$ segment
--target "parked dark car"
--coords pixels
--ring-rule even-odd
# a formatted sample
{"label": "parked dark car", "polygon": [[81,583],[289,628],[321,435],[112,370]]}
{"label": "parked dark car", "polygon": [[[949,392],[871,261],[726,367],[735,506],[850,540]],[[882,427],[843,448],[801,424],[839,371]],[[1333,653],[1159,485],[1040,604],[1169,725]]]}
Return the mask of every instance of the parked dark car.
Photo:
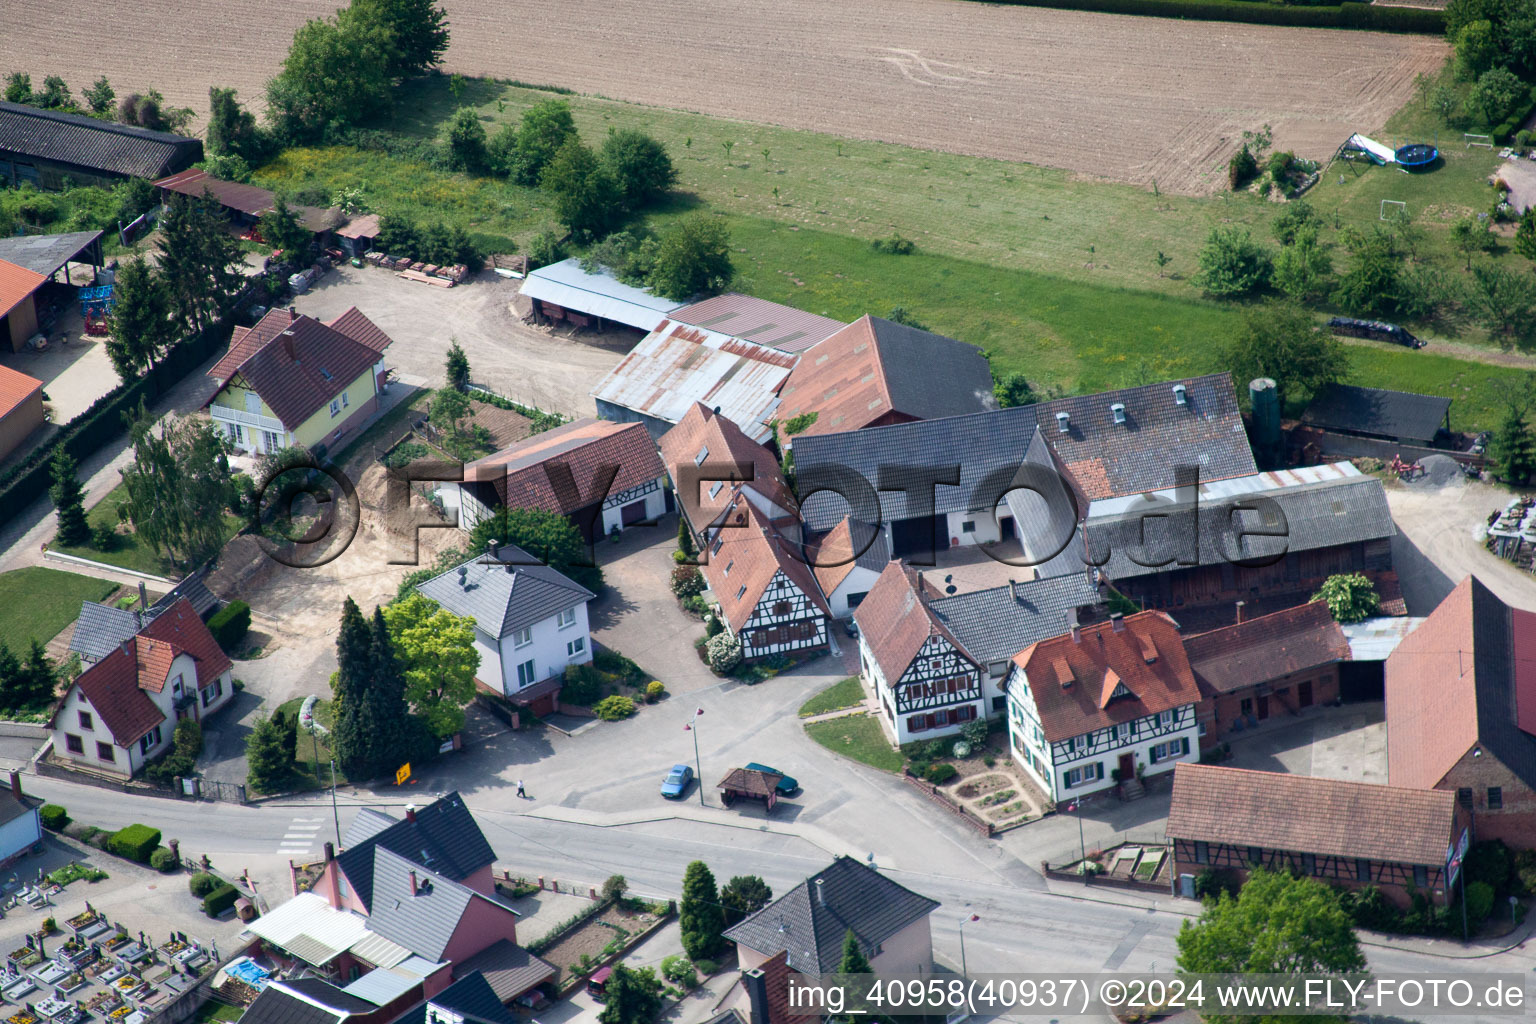
{"label": "parked dark car", "polygon": [[1426,342],[1417,338],[1401,326],[1380,321],[1375,321],[1344,317],[1334,317],[1329,320],[1328,325],[1333,333],[1393,343],[1412,348],[1425,348]]}
{"label": "parked dark car", "polygon": [[780,780],[774,789],[782,796],[791,796],[799,789],[798,781],[775,768],[756,762],[745,765],[747,769],[781,776]]}

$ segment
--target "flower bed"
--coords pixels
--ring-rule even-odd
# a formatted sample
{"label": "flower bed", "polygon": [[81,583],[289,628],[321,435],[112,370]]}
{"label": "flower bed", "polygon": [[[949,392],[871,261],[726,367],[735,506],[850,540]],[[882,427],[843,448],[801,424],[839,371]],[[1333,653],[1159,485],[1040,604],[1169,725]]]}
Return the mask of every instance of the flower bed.
{"label": "flower bed", "polygon": [[19,1011],[6,1019],[8,1024],[37,1024],[37,1017],[24,1011]]}

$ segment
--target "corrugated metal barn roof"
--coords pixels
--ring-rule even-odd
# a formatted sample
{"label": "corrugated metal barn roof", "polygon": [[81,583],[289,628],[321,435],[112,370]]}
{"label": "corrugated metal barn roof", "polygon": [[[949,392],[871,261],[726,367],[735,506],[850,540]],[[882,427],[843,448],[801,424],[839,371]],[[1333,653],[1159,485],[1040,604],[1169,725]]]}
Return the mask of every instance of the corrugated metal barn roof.
{"label": "corrugated metal barn roof", "polygon": [[122,175],[155,179],[182,169],[202,158],[202,143],[198,139],[98,120],[90,117],[47,110],[9,102],[0,102],[0,151]]}
{"label": "corrugated metal barn roof", "polygon": [[574,257],[530,272],[521,289],[521,294],[571,310],[629,325],[641,330],[652,331],[667,319],[667,315],[685,304],[656,296],[647,290],[620,283],[610,272],[589,273],[581,268],[579,259]]}

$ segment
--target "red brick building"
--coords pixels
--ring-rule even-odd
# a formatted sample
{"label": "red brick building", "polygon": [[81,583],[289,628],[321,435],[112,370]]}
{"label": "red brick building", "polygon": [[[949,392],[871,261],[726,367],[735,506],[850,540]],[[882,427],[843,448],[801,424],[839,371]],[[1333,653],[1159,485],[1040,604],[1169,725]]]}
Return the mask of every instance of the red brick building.
{"label": "red brick building", "polygon": [[1184,646],[1202,696],[1196,715],[1201,728],[1201,747],[1208,747],[1276,717],[1292,717],[1339,700],[1339,663],[1350,659],[1350,647],[1342,629],[1333,619],[1325,603],[1318,601],[1185,638]]}
{"label": "red brick building", "polygon": [[1419,627],[1406,637],[1386,661],[1385,679],[1389,782],[1395,786],[1449,791],[1470,817],[1475,840],[1501,839],[1518,848],[1536,847],[1536,613],[1510,608],[1475,577],[1466,577]]}
{"label": "red brick building", "polygon": [[[1412,889],[1430,894],[1443,887],[1446,852],[1460,828],[1461,815],[1452,794],[1186,762],[1176,764],[1166,832],[1173,851],[1176,878],[1211,870],[1230,871],[1243,880],[1254,866],[1283,870],[1350,888],[1373,884],[1398,904],[1407,906]],[[1443,905],[1443,893],[1433,900]]]}

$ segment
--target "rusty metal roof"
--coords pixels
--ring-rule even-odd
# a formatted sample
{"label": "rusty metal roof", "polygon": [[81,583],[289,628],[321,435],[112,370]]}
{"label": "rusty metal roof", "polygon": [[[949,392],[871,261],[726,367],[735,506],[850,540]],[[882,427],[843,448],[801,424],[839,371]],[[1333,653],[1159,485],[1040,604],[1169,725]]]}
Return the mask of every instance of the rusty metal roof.
{"label": "rusty metal roof", "polygon": [[779,391],[798,357],[713,331],[665,320],[634,348],[591,392],[593,398],[669,423],[678,424],[697,401],[735,422],[747,436],[762,444],[772,433],[767,425],[779,407]]}
{"label": "rusty metal roof", "polygon": [[704,328],[785,352],[799,352],[809,348],[847,326],[843,322],[752,296],[736,293],[725,293],[673,311],[671,320]]}

